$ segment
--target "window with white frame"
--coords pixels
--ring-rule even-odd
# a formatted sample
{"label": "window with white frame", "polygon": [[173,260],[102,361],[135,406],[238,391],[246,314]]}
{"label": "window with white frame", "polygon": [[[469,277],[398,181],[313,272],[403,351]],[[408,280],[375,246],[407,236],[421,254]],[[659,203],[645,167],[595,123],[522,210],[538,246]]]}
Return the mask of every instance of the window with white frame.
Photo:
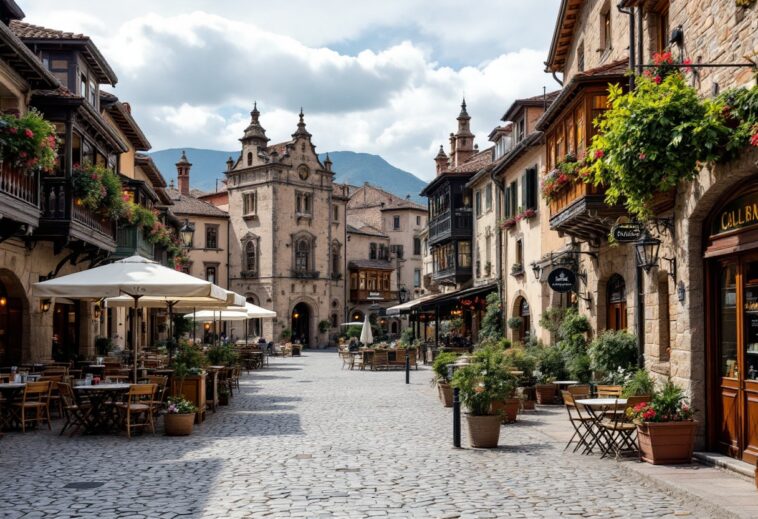
{"label": "window with white frame", "polygon": [[253,216],[257,215],[257,191],[251,191],[249,192],[243,193],[243,216]]}

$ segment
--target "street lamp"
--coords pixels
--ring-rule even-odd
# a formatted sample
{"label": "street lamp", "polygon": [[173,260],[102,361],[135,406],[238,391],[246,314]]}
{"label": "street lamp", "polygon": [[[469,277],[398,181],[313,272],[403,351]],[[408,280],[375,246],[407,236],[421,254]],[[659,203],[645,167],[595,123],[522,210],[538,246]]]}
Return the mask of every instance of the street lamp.
{"label": "street lamp", "polygon": [[193,238],[195,230],[194,224],[190,223],[186,218],[185,222],[179,230],[181,241],[184,247],[187,249],[191,248],[193,243]]}
{"label": "street lamp", "polygon": [[635,243],[635,247],[637,259],[637,265],[647,273],[652,268],[658,265],[658,258],[661,241],[658,239],[653,237],[644,229],[642,235],[639,240]]}
{"label": "street lamp", "polygon": [[542,268],[537,262],[533,262],[532,265],[532,269],[536,280],[540,280],[542,273]]}
{"label": "street lamp", "polygon": [[400,303],[404,303],[407,301],[408,293],[407,289],[403,286],[399,291],[399,299]]}

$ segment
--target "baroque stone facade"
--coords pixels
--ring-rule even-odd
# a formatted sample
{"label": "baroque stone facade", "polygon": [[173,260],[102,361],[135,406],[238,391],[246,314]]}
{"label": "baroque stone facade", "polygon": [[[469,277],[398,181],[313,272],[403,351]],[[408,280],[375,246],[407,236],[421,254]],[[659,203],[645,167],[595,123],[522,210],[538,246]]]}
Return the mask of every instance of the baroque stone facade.
{"label": "baroque stone facade", "polygon": [[348,192],[347,187],[334,184],[331,160],[320,161],[301,113],[297,127],[290,140],[272,146],[260,122],[260,113],[256,105],[251,113],[251,121],[241,139],[242,149],[236,160],[230,159],[226,173],[231,236],[229,247],[229,265],[230,289],[246,296],[249,301],[277,312],[276,320],[263,320],[262,335],[269,340],[278,340],[289,331],[298,340],[312,347],[327,345],[329,335],[319,331],[319,322],[343,319],[345,303],[344,259],[346,238],[345,213]]}

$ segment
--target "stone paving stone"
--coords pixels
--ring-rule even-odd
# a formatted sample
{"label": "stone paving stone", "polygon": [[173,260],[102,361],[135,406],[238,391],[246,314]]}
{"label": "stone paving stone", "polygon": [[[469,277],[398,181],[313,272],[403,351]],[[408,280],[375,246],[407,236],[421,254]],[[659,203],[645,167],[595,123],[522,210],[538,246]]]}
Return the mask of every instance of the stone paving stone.
{"label": "stone paving stone", "polygon": [[[670,493],[643,483],[612,461],[562,452],[562,444],[539,432],[540,413],[524,414],[518,423],[502,428],[501,445],[497,450],[452,449],[450,409],[442,408],[425,367],[411,373],[412,384],[404,385],[404,372],[344,371],[335,352],[306,352],[302,358],[273,359],[269,368],[243,375],[240,391],[234,394],[231,404],[214,413],[187,438],[174,438],[149,434],[132,438],[109,436],[57,437],[58,421],[52,432],[8,433],[0,441],[0,518],[48,517],[251,518],[267,517],[340,518],[373,517],[410,518],[446,518],[673,517],[687,512],[689,517],[709,517]],[[63,489],[65,484],[84,481],[104,482],[104,486],[90,490]]]}

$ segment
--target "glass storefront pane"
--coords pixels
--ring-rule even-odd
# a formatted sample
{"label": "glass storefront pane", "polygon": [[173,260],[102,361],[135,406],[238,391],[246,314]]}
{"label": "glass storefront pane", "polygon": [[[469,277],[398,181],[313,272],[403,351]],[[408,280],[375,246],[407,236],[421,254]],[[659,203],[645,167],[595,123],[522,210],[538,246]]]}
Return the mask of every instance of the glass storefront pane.
{"label": "glass storefront pane", "polygon": [[736,264],[729,264],[722,267],[719,280],[720,300],[719,333],[721,357],[722,377],[738,378],[737,349],[736,306],[737,302],[736,279]]}
{"label": "glass storefront pane", "polygon": [[744,312],[745,334],[745,379],[758,380],[758,262],[751,262],[746,264],[744,278]]}

